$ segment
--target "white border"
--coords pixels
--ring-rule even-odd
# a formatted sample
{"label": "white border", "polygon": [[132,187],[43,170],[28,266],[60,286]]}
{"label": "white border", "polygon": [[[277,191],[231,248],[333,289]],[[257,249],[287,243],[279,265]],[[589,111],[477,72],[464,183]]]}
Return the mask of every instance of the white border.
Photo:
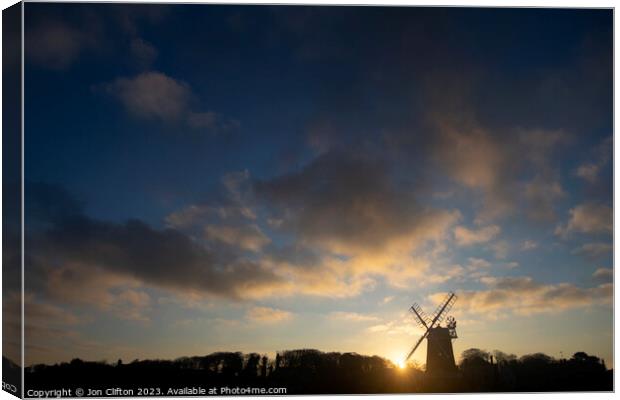
{"label": "white border", "polygon": [[[589,1],[570,0],[508,1],[478,0],[474,1],[460,0],[450,0],[446,2],[436,2],[409,0],[366,1],[362,0],[343,0],[331,1],[327,0],[283,1],[246,0],[237,2],[224,0],[214,1],[179,0],[122,1],[89,1],[93,3],[161,3],[232,4],[315,5],[367,5],[400,6],[491,7],[544,7],[567,8],[615,8],[616,1],[593,0]],[[24,164],[24,24],[24,6],[22,2],[22,43],[21,88],[22,92],[21,115],[22,133],[21,137],[22,155],[21,164],[22,184],[21,190],[22,252],[21,256],[22,282],[22,366],[24,362],[24,290],[25,286],[24,263]],[[501,394],[495,393],[483,394],[477,393],[472,395],[493,399],[510,398],[514,399],[529,398],[543,396],[548,399],[575,400],[585,397],[596,399],[616,397],[611,393],[588,393],[570,392],[568,393],[536,394]],[[460,398],[472,398],[467,394],[452,394],[448,395],[387,395],[370,397],[395,397],[415,399]],[[618,305],[615,295],[615,257],[616,242],[614,233],[614,368],[620,360],[619,353],[615,345],[615,332],[620,332],[618,325],[618,320],[615,316]],[[614,134],[616,130],[616,118],[619,108],[615,100],[616,89],[618,85],[615,79],[616,74],[615,49],[620,40],[620,36],[615,28],[615,9],[614,12]],[[616,195],[616,180],[620,172],[620,168],[614,159],[614,226],[620,226],[620,217],[615,211],[620,204]],[[357,399],[361,396],[319,396],[330,399]],[[0,0],[2,10],[18,2],[13,0]],[[0,390],[0,400],[16,398],[6,392]],[[620,146],[614,139],[614,155],[618,153]],[[316,396],[288,396],[292,397],[311,398]],[[88,1],[61,1],[86,3]],[[0,18],[0,44],[2,38]],[[261,397],[245,397],[253,400]],[[0,204],[1,200],[2,189],[0,184]],[[22,392],[24,375],[22,369]],[[616,376],[614,372],[614,389],[616,382]],[[31,0],[27,2],[42,2],[38,0]],[[3,87],[0,81],[0,92]],[[0,152],[2,147],[0,139]],[[2,57],[0,53],[0,65]]]}

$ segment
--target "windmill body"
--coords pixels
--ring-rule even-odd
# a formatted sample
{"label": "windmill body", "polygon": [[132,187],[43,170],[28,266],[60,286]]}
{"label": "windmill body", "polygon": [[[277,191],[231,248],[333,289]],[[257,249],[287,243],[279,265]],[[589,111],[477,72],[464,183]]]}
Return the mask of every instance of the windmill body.
{"label": "windmill body", "polygon": [[[426,373],[430,375],[442,375],[452,373],[456,371],[455,361],[452,344],[452,340],[457,338],[456,329],[456,320],[452,317],[445,317],[456,300],[456,295],[450,292],[431,316],[427,316],[422,310],[420,306],[416,303],[409,309],[415,315],[417,324],[426,331],[407,356],[406,361],[413,355],[424,339],[427,339]],[[444,319],[446,320],[445,326],[440,326]]]}
{"label": "windmill body", "polygon": [[452,344],[452,339],[448,327],[435,327],[430,330],[427,339],[427,346],[426,369],[427,373],[448,372],[456,370],[455,361]]}

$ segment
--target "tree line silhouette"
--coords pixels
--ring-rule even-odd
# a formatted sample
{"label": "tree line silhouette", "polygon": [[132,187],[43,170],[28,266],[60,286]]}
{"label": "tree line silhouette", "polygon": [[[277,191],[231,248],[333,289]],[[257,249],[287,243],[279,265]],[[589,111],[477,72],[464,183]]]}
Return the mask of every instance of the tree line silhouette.
{"label": "tree line silhouette", "polygon": [[445,375],[429,376],[419,365],[410,364],[404,369],[399,368],[390,361],[377,356],[367,356],[351,353],[323,352],[311,349],[280,351],[273,359],[257,353],[219,352],[204,356],[184,357],[173,360],[137,360],[127,363],[120,360],[114,363],[104,362],[89,362],[78,359],[53,365],[34,365],[25,369],[26,389],[44,389],[85,387],[105,389],[111,387],[132,388],[136,389],[145,386],[166,388],[199,385],[203,387],[287,387],[287,394],[362,394],[440,392],[597,391],[613,391],[613,370],[608,370],[601,359],[579,351],[568,359],[556,359],[541,353],[531,354],[519,357],[498,351],[490,352],[478,349],[470,349],[463,351],[457,372]]}

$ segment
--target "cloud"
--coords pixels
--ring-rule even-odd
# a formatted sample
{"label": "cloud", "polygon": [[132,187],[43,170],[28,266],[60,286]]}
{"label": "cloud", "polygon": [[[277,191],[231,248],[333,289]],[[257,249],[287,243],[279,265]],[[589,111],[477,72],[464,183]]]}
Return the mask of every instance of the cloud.
{"label": "cloud", "polygon": [[[73,204],[73,200],[57,195],[61,190],[36,190],[34,184],[28,207],[29,215],[40,215],[43,230],[29,234],[29,263],[43,282],[38,284],[39,291],[53,299],[68,304],[85,304],[127,319],[148,320],[149,306],[145,296],[135,292],[145,292],[143,288],[158,288],[182,297],[201,296],[216,296],[237,300],[298,295],[327,296],[337,298],[354,296],[374,285],[376,281],[365,272],[356,272],[347,261],[335,256],[318,256],[304,246],[286,252],[279,247],[266,244],[266,237],[258,236],[258,231],[250,229],[247,237],[240,236],[243,240],[233,240],[238,231],[233,229],[224,236],[220,230],[218,238],[196,237],[175,228],[156,229],[139,220],[130,220],[123,223],[102,221],[87,217],[78,209],[54,204],[54,200]],[[238,226],[236,218],[247,223],[247,213],[238,213],[238,208],[219,207],[209,209],[219,216],[225,215],[223,226]],[[260,259],[246,252],[260,247],[262,251]],[[240,187],[229,179],[229,189],[235,192]],[[410,276],[412,272],[405,270],[398,273]]]}
{"label": "cloud", "polygon": [[[24,308],[25,316],[24,325],[25,343],[25,366],[31,365],[34,359],[38,362],[67,360],[67,354],[63,351],[68,348],[72,350],[71,357],[82,357],[94,348],[101,351],[103,346],[94,341],[84,338],[79,329],[92,321],[92,317],[88,315],[81,315],[71,311],[66,307],[57,305],[38,297],[32,291],[24,294]],[[8,335],[15,337],[21,337],[21,326],[18,320],[14,320],[15,323],[8,326],[10,330],[4,330],[7,326],[3,318],[3,339]],[[21,308],[21,293],[13,296],[3,298],[3,308]],[[106,353],[116,357],[118,355],[113,353],[118,349],[112,349],[108,346]],[[10,351],[12,347],[7,347],[5,351]]]}
{"label": "cloud", "polygon": [[[78,16],[77,20],[73,20],[69,14],[50,11],[32,10],[31,19],[35,22],[26,24],[25,36],[26,42],[26,64],[35,64],[40,67],[58,70],[65,70],[75,63],[86,52],[95,53],[103,49],[121,53],[120,59],[126,56],[127,49],[131,53],[127,56],[137,63],[138,67],[143,68],[147,67],[153,62],[157,55],[157,50],[149,43],[138,37],[139,32],[138,25],[145,23],[156,23],[162,20],[164,7],[158,6],[152,8],[133,9],[127,5],[115,10],[111,13],[101,12],[96,14],[86,10],[73,10],[72,14]],[[119,48],[115,45],[129,43],[129,48]],[[121,38],[116,40],[110,40],[118,37],[120,32]]]}
{"label": "cloud", "polygon": [[154,62],[158,55],[157,49],[150,43],[139,37],[136,37],[131,40],[130,46],[130,50],[132,55],[140,67],[147,68]]}
{"label": "cloud", "polygon": [[500,240],[493,244],[488,247],[494,252],[496,258],[499,259],[504,259],[507,257],[510,247],[507,241],[503,240]]}
{"label": "cloud", "polygon": [[559,199],[563,198],[566,194],[558,181],[553,181],[543,178],[540,174],[531,181],[525,184],[524,191],[524,195],[529,204],[527,211],[528,216],[533,220],[542,221],[552,221],[556,219],[555,207]]}
{"label": "cloud", "polygon": [[591,259],[598,259],[613,251],[613,245],[609,243],[586,243],[578,247],[573,250],[573,254],[581,254]]}
{"label": "cloud", "polygon": [[576,171],[576,175],[581,178],[591,183],[597,182],[599,172],[601,167],[597,164],[590,163],[586,163],[579,166]]}
{"label": "cloud", "polygon": [[278,309],[267,307],[254,307],[247,311],[246,317],[253,321],[267,323],[273,323],[285,321],[291,319],[294,315],[290,312]]}
{"label": "cloud", "polygon": [[330,152],[320,156],[300,171],[270,180],[256,182],[255,190],[260,199],[274,206],[273,213],[275,217],[283,220],[282,228],[296,234],[301,241],[322,247],[335,253],[350,255],[377,252],[393,247],[404,246],[411,250],[427,241],[440,239],[447,227],[460,216],[453,212],[429,209],[421,206],[414,200],[414,194],[406,187],[400,187],[393,183],[385,164],[379,160],[343,152]]}
{"label": "cloud", "polygon": [[140,282],[124,275],[93,267],[85,267],[78,265],[66,264],[60,267],[52,268],[46,268],[46,295],[55,302],[67,305],[88,305],[98,310],[107,312],[122,319],[144,322],[150,321],[149,313],[150,296],[140,288]]}
{"label": "cloud", "polygon": [[535,221],[549,222],[555,220],[556,216],[555,207],[559,200],[567,195],[560,182],[560,176],[554,169],[554,153],[563,146],[571,142],[572,136],[561,130],[530,129],[518,131],[518,141],[514,151],[524,155],[519,162],[523,163],[522,168],[532,173],[533,177],[523,183],[522,194],[526,205],[525,212],[528,217]]}
{"label": "cloud", "polygon": [[597,279],[599,280],[611,282],[613,281],[613,270],[609,268],[598,268],[593,274],[592,276]]}
{"label": "cloud", "polygon": [[235,120],[226,120],[219,114],[212,111],[205,112],[189,112],[187,116],[187,122],[190,127],[197,129],[206,129],[213,132],[224,132],[238,129],[241,125],[239,121]]}
{"label": "cloud", "polygon": [[49,21],[26,31],[25,39],[26,43],[26,63],[34,63],[43,67],[59,70],[65,69],[71,65],[78,57],[81,52],[92,43],[90,36],[83,32],[59,21]]}
{"label": "cloud", "polygon": [[[252,179],[246,171],[226,175],[223,179],[224,200],[187,206],[166,217],[167,226],[205,239],[213,251],[225,245],[233,252],[250,251],[258,254],[257,268],[268,271],[284,283],[273,294],[283,296],[297,294],[339,298],[355,296],[374,287],[379,279],[384,279],[390,286],[403,287],[414,282],[419,285],[448,280],[462,274],[462,268],[446,270],[431,267],[431,260],[444,251],[450,228],[460,219],[460,213],[421,206],[415,200],[411,185],[398,185],[394,182],[385,163],[375,158],[345,151],[332,151],[322,154],[295,173],[266,180]],[[269,237],[261,228],[263,222],[268,222]],[[272,240],[273,235],[286,238],[285,242]]]}
{"label": "cloud", "polygon": [[[373,289],[376,284],[376,278],[371,276],[368,271],[358,271],[350,265],[348,261],[332,256],[315,256],[316,263],[309,264],[301,257],[288,257],[276,258],[270,251],[263,255],[264,265],[271,270],[275,271],[287,281],[287,289],[280,292],[282,296],[301,295],[319,296],[333,298],[348,298],[357,296],[361,293]],[[390,272],[385,270],[384,274]]]}
{"label": "cloud", "polygon": [[418,277],[429,267],[429,260],[420,254],[433,248],[440,249],[451,227],[461,216],[457,211],[440,210],[422,206],[415,200],[411,185],[397,185],[390,175],[387,165],[381,160],[356,153],[340,151],[330,151],[321,155],[297,172],[264,181],[255,181],[254,190],[257,199],[269,212],[268,217],[280,221],[276,228],[281,232],[293,237],[298,247],[307,248],[327,255],[320,264],[338,266],[330,272],[357,281],[365,275],[374,275],[386,277],[390,284],[402,286],[412,279]]}
{"label": "cloud", "polygon": [[[104,277],[95,278],[95,272],[102,271],[105,279],[113,281],[121,276],[124,283],[135,281],[177,292],[196,292],[222,296],[235,299],[249,298],[270,293],[286,283],[283,279],[256,262],[246,259],[241,255],[217,251],[217,247],[209,250],[186,235],[174,229],[157,230],[138,220],[131,220],[121,224],[104,222],[82,216],[56,222],[52,228],[36,238],[36,244],[31,247],[42,269],[49,271],[50,283],[56,282],[63,289],[70,278],[89,280],[94,285]],[[85,300],[99,292],[95,291],[80,298]],[[60,278],[53,280],[57,274]]]}
{"label": "cloud", "polygon": [[454,180],[466,187],[482,191],[484,199],[483,207],[478,217],[482,221],[487,221],[509,213],[513,207],[511,180],[507,178],[510,173],[510,155],[497,139],[470,117],[444,115],[435,121],[440,133],[440,139],[439,144],[436,148],[436,156],[440,164]]}
{"label": "cloud", "polygon": [[[24,295],[24,306],[27,317],[28,326],[33,329],[44,327],[48,321],[54,321],[54,324],[58,326],[70,326],[77,325],[84,322],[84,318],[81,318],[74,314],[58,306],[37,301],[32,292]],[[10,301],[15,301],[18,299],[13,299]]]}
{"label": "cloud", "polygon": [[431,227],[430,222],[435,214],[417,205],[412,193],[405,189],[401,189],[392,184],[387,172],[385,164],[380,161],[342,152],[330,152],[320,156],[299,172],[283,176],[267,181],[260,181],[255,184],[256,194],[279,208],[273,210],[277,217],[282,218],[284,227],[298,235],[302,241],[319,245],[337,253],[348,254],[383,248],[398,240],[405,240],[414,236],[427,236],[421,225]]}
{"label": "cloud", "polygon": [[[524,207],[523,211],[532,219],[546,221],[554,218],[554,207],[558,199],[565,195],[557,173],[553,169],[554,158],[553,153],[562,145],[570,143],[570,135],[561,130],[525,129],[510,127],[503,127],[509,134],[496,131],[496,127],[486,126],[476,118],[476,114],[471,105],[461,104],[456,111],[442,104],[436,110],[430,113],[430,119],[437,130],[439,139],[434,147],[435,158],[439,166],[456,182],[466,188],[473,190],[474,200],[479,193],[483,202],[475,201],[474,205],[478,208],[476,219],[477,223],[488,223],[494,220],[514,213],[522,203]],[[466,103],[464,94],[455,94],[460,102]]]}
{"label": "cloud", "polygon": [[230,245],[235,245],[247,250],[258,251],[272,241],[262,232],[258,226],[254,224],[249,225],[241,226],[209,225],[205,226],[205,233],[207,238],[217,240]]}
{"label": "cloud", "polygon": [[574,232],[579,233],[591,234],[604,233],[611,233],[613,229],[612,209],[607,205],[595,203],[583,203],[569,210],[570,218],[566,225],[559,225],[555,231],[556,235],[564,237]]}
{"label": "cloud", "polygon": [[423,330],[416,325],[413,318],[406,316],[398,319],[390,320],[368,327],[366,330],[371,333],[379,333],[382,335],[397,335],[418,336],[422,334]]}
{"label": "cloud", "polygon": [[[26,204],[26,211],[38,228],[28,232],[29,249],[26,255],[29,263],[43,282],[34,279],[29,283],[57,300],[72,304],[78,302],[90,305],[124,318],[145,319],[147,304],[138,300],[146,300],[143,287],[153,287],[188,296],[194,294],[218,296],[237,300],[290,293],[289,277],[272,270],[264,263],[252,259],[242,250],[256,248],[266,241],[255,229],[237,230],[231,233],[243,233],[240,250],[223,242],[232,238],[221,233],[215,240],[201,239],[175,228],[156,229],[142,221],[108,222],[85,216],[79,203],[60,187],[49,185],[28,183],[29,198]],[[213,209],[216,214],[237,217],[231,208]],[[231,185],[229,180],[230,189],[238,190],[238,186]],[[247,212],[240,212],[246,222]],[[227,226],[236,226],[232,221]]]}
{"label": "cloud", "polygon": [[471,257],[468,259],[468,263],[467,267],[471,270],[486,269],[490,268],[492,264],[486,260],[478,258]]}
{"label": "cloud", "polygon": [[119,29],[129,36],[134,36],[138,35],[140,26],[147,24],[155,26],[159,23],[166,17],[170,10],[170,6],[162,4],[153,5],[153,7],[141,7],[138,5],[130,5],[128,4],[123,7],[116,10],[113,15],[115,22]]}
{"label": "cloud", "polygon": [[[173,78],[163,73],[154,71],[148,71],[129,78],[119,78],[112,82],[97,86],[102,89],[108,94],[118,99],[129,113],[139,118],[173,123],[181,123],[195,129],[203,129],[213,133],[218,133],[235,129],[241,125],[238,121],[226,119],[214,111],[194,111],[191,103],[196,97],[187,83]],[[139,42],[134,45],[140,48],[142,52],[148,51],[145,43]]]}
{"label": "cloud", "polygon": [[[569,283],[543,284],[535,281],[530,277],[523,276],[521,277],[482,277],[481,281],[488,289],[476,291],[463,291],[458,293],[459,310],[463,310],[467,313],[486,314],[490,317],[512,313],[520,315],[526,315],[555,312],[568,309],[588,307],[596,305],[611,305],[613,290],[613,285],[609,283],[587,288],[581,288]],[[445,294],[443,293],[438,293],[430,297],[439,301]]]}
{"label": "cloud", "polygon": [[234,204],[219,205],[215,206],[206,204],[196,204],[187,206],[172,213],[166,216],[165,220],[170,228],[185,229],[194,226],[200,226],[215,220],[238,221],[245,222],[248,220],[256,220],[256,213],[249,207],[242,204]]}
{"label": "cloud", "polygon": [[570,143],[572,139],[569,134],[562,130],[529,129],[518,131],[519,142],[525,151],[524,156],[539,172],[546,173],[549,168],[550,159],[550,155],[561,146]]}
{"label": "cloud", "polygon": [[611,136],[602,140],[602,141],[592,152],[595,159],[594,161],[585,162],[579,166],[575,172],[576,175],[591,184],[597,183],[599,179],[599,175],[601,171],[608,163],[611,157],[612,153],[613,138]]}
{"label": "cloud", "polygon": [[120,78],[112,83],[105,85],[107,92],[117,97],[129,112],[139,117],[157,119],[165,121],[177,120],[185,116],[191,94],[189,86],[185,83],[174,79],[162,73],[156,72],[144,72],[132,78]]}
{"label": "cloud", "polygon": [[[456,276],[465,276],[469,280],[475,280],[482,279],[487,276],[490,272],[493,264],[485,259],[473,257],[469,257],[465,266],[465,268],[461,268],[460,273]],[[502,264],[508,268],[512,268],[510,265]]]}
{"label": "cloud", "polygon": [[329,318],[335,320],[343,321],[343,320],[355,322],[371,322],[380,320],[378,317],[370,315],[356,313],[354,312],[333,312],[329,314]]}
{"label": "cloud", "polygon": [[222,179],[225,195],[225,199],[218,204],[196,204],[185,207],[168,215],[165,220],[169,227],[186,231],[191,231],[195,229],[208,240],[245,250],[257,252],[270,243],[271,239],[264,233],[256,222],[257,216],[251,207],[245,203],[243,188],[250,177],[245,172],[228,174]]}
{"label": "cloud", "polygon": [[457,226],[454,230],[454,235],[456,242],[459,246],[471,246],[477,244],[485,243],[490,241],[497,237],[501,231],[500,227],[496,225],[490,225],[476,230],[477,229],[469,229],[463,226]]}
{"label": "cloud", "polygon": [[522,244],[521,249],[524,250],[532,250],[537,248],[538,247],[538,243],[532,240],[525,240]]}

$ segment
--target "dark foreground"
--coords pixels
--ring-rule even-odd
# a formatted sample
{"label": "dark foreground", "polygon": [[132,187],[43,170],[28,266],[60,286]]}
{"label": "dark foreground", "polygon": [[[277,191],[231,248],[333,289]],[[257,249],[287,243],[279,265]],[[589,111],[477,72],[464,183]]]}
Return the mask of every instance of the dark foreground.
{"label": "dark foreground", "polygon": [[[34,365],[25,370],[26,390],[70,389],[73,397],[78,389],[102,396],[147,395],[283,394],[280,388],[285,388],[287,394],[366,394],[434,392],[476,392],[613,391],[613,371],[606,368],[602,360],[582,352],[576,353],[569,359],[555,359],[540,353],[518,358],[498,352],[493,354],[471,348],[463,353],[461,362],[456,371],[444,376],[429,376],[413,364],[404,369],[397,368],[391,362],[376,356],[371,357],[350,353],[325,353],[315,350],[297,350],[280,352],[274,360],[254,353],[250,354],[221,352],[199,357],[185,357],[173,361],[155,360],[134,361],[129,363],[86,362],[76,359],[68,363],[52,365]],[[34,397],[35,392],[30,392],[26,397]]]}

